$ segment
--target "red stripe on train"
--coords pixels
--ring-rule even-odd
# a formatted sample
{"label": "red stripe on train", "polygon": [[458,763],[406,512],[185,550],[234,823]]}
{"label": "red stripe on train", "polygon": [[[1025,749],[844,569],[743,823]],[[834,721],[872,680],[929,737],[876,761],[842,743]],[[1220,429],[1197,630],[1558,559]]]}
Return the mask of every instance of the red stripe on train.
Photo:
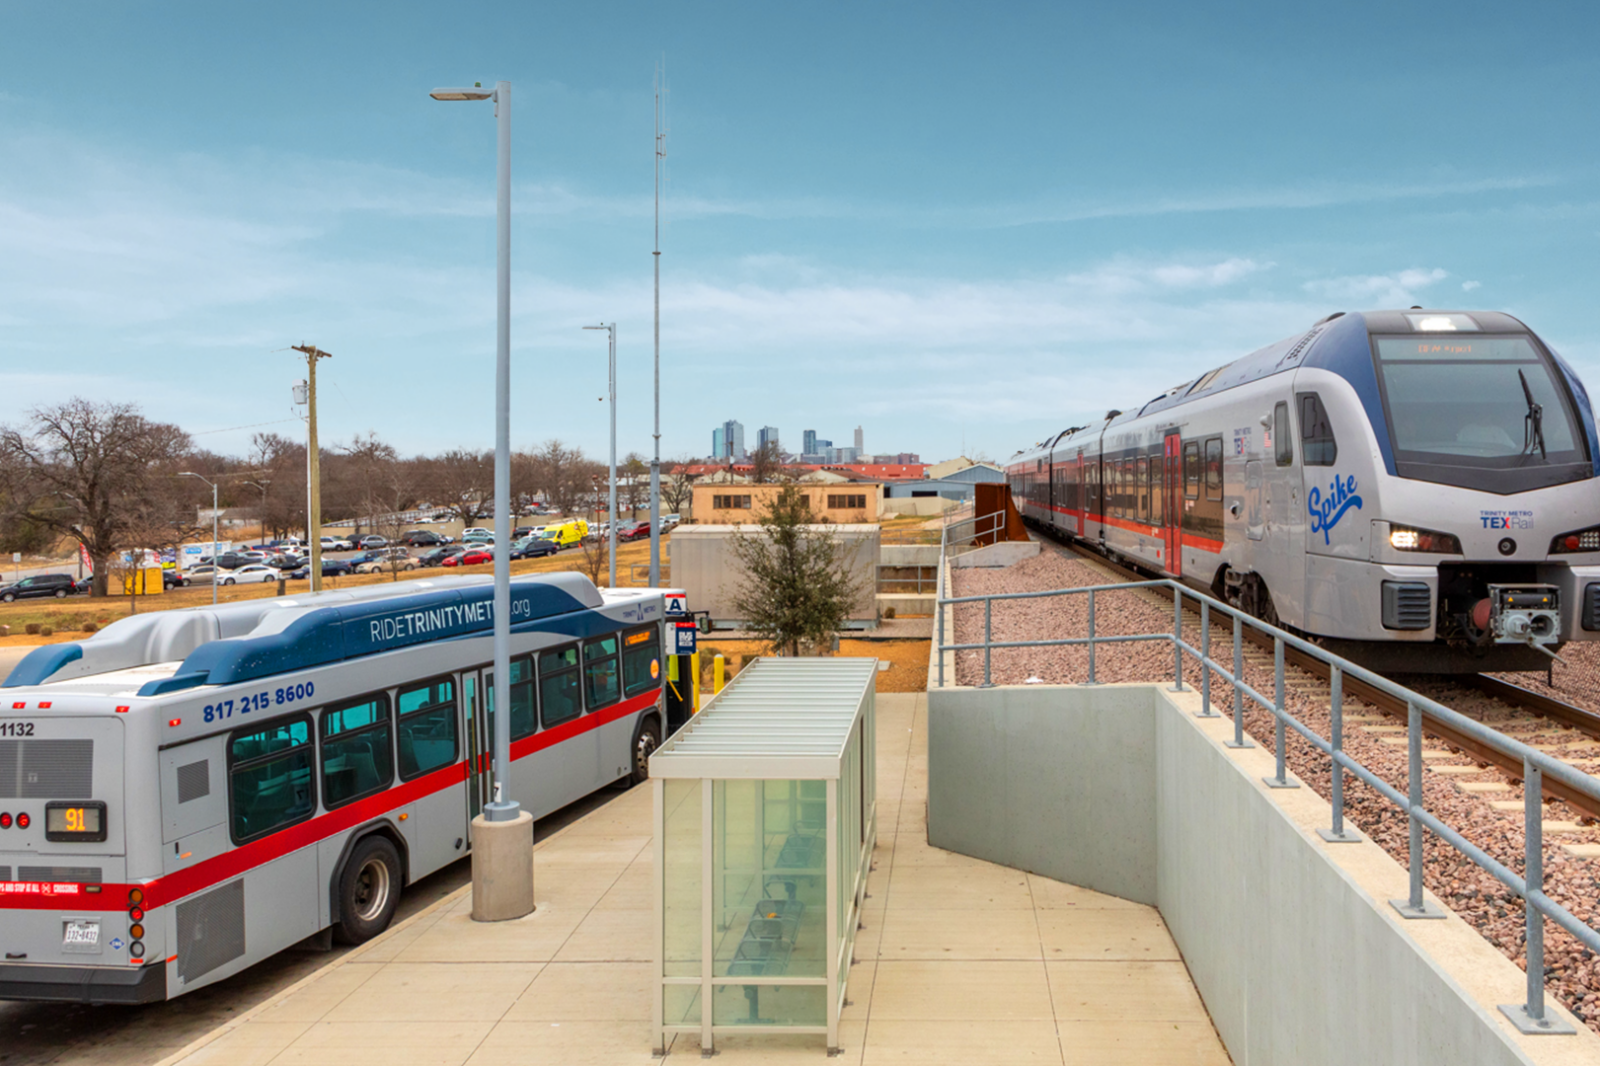
{"label": "red stripe on train", "polygon": [[[203,861],[190,867],[141,884],[103,884],[99,893],[88,893],[86,885],[0,882],[0,910],[62,910],[119,911],[127,909],[127,891],[140,887],[145,895],[143,906],[146,910],[165,905],[239,875],[251,869],[368,822],[466,780],[469,762],[463,760]],[[513,743],[513,761],[643,710],[660,696],[659,688]]]}

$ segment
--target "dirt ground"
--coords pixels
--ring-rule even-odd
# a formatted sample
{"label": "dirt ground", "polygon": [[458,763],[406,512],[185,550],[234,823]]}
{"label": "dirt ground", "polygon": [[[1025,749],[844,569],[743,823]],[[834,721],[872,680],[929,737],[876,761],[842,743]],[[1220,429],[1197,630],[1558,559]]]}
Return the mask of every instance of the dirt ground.
{"label": "dirt ground", "polygon": [[[877,674],[877,692],[920,692],[925,690],[930,643],[926,640],[869,640],[842,638],[838,656],[876,658],[890,663],[890,668]],[[753,639],[732,639],[713,636],[702,638],[699,644],[703,691],[711,691],[714,656],[719,652],[724,655],[727,666],[727,676],[731,678],[746,663],[767,653],[768,647],[764,642]]]}

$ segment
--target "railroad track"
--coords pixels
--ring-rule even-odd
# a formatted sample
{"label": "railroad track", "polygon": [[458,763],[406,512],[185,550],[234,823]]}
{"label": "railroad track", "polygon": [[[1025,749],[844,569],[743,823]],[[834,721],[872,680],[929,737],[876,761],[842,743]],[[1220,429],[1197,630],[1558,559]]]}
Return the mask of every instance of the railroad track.
{"label": "railroad track", "polygon": [[[1576,730],[1593,740],[1600,740],[1600,715],[1480,673],[1469,678],[1440,679],[1486,697],[1525,717],[1530,724],[1542,719]],[[1423,710],[1424,733],[1483,766],[1498,767],[1513,783],[1520,784],[1524,770],[1520,760],[1467,736]],[[1285,649],[1285,689],[1329,696],[1330,670],[1326,664],[1291,647]],[[1343,692],[1404,723],[1409,713],[1407,703],[1348,675],[1343,680]],[[1600,822],[1600,803],[1547,776],[1542,779],[1544,797],[1562,800],[1578,811],[1583,821]],[[1058,546],[1119,580],[1140,581],[1149,577],[1104,558],[1070,542]],[[1271,669],[1273,642],[1268,636],[1248,627],[1244,631],[1247,657]],[[1140,590],[1148,596],[1170,603],[1172,595],[1164,590]],[[1559,757],[1549,746],[1529,738],[1523,742]],[[1186,610],[1198,625],[1198,611]],[[1504,732],[1506,723],[1496,723],[1493,727]]]}

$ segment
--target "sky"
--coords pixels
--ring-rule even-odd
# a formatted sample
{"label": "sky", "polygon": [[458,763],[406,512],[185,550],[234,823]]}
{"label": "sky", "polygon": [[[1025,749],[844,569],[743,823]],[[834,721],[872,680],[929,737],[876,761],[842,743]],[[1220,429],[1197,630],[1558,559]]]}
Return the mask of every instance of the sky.
{"label": "sky", "polygon": [[431,101],[433,86],[512,82],[512,444],[523,449],[555,437],[603,460],[609,448],[605,338],[584,324],[618,324],[618,453],[651,454],[654,72],[664,61],[668,88],[661,236],[661,455],[704,456],[722,420],[778,427],[787,448],[809,428],[843,446],[862,425],[868,452],[1003,458],[1051,432],[1144,400],[1337,311],[1411,306],[1503,310],[1519,317],[1600,386],[1600,214],[1595,5],[1179,3],[519,3],[32,4],[0,0],[0,423],[73,396],[133,403],[214,451],[243,455],[253,432],[304,433],[289,393],[305,364],[288,346],[308,342],[334,354],[319,366],[320,436],[327,446],[373,431],[408,454],[493,446],[495,127],[491,104]]}

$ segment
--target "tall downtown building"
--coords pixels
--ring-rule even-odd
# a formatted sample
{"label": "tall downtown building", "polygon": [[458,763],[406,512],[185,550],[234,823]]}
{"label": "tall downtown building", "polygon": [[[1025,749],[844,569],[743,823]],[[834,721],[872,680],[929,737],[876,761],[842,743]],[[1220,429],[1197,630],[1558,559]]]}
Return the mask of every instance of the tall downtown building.
{"label": "tall downtown building", "polygon": [[743,460],[747,458],[744,442],[744,427],[737,420],[730,420],[713,430],[712,443],[712,457],[719,460]]}

